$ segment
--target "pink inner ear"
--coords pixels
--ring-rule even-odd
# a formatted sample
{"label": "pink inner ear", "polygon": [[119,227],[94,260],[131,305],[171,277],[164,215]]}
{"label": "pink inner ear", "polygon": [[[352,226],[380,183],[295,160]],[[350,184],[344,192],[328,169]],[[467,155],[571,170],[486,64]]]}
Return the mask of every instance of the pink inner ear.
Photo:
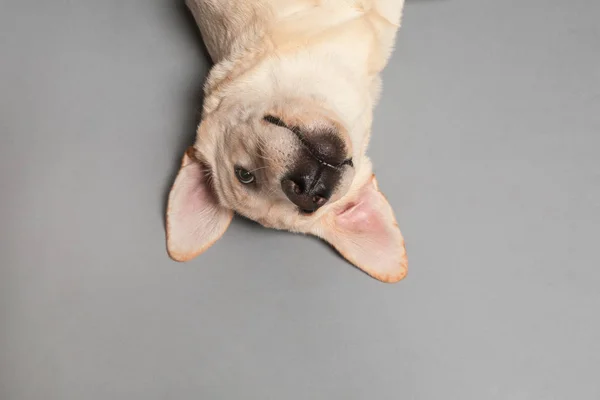
{"label": "pink inner ear", "polygon": [[231,221],[233,213],[218,204],[216,197],[207,181],[206,173],[199,162],[193,161],[187,153],[183,157],[182,165],[170,193],[167,214],[167,247],[170,257],[178,261],[187,261],[203,252],[222,236]]}
{"label": "pink inner ear", "polygon": [[365,190],[360,198],[355,202],[349,204],[337,215],[336,220],[339,227],[357,234],[364,234],[371,239],[375,239],[372,235],[385,237],[385,222],[382,214],[377,212],[374,206],[378,200],[373,190]]}
{"label": "pink inner ear", "polygon": [[392,209],[383,195],[378,190],[374,178],[361,189],[356,197],[335,213],[332,226],[327,226],[324,230],[323,238],[333,245],[347,260],[374,277],[385,282],[395,282],[403,278],[407,271],[407,261],[403,238],[396,222]]}

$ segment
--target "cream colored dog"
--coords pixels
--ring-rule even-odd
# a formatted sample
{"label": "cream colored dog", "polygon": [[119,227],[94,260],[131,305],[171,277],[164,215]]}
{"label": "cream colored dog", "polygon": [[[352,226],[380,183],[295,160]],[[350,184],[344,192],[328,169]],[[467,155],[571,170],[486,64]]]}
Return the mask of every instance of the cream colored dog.
{"label": "cream colored dog", "polygon": [[380,91],[380,73],[390,56],[401,17],[404,0],[187,0],[214,64],[205,86],[205,102],[195,144],[186,153],[170,194],[167,215],[167,245],[170,256],[177,261],[186,261],[200,254],[222,236],[230,223],[234,211],[267,227],[311,234],[326,240],[349,261],[375,278],[385,282],[397,282],[407,274],[407,261],[404,241],[389,203],[378,189],[370,161],[365,154],[371,133],[372,113]]}

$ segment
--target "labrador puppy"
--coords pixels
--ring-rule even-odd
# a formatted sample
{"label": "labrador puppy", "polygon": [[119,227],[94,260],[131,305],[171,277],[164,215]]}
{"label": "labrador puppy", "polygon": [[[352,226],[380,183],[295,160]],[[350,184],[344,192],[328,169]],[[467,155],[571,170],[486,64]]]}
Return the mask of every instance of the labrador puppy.
{"label": "labrador puppy", "polygon": [[195,144],[186,151],[169,197],[167,213],[167,246],[170,257],[179,261],[187,261],[203,252],[223,235],[236,212],[267,227],[314,235],[327,241],[347,260],[373,277],[384,282],[397,282],[407,275],[407,259],[403,238],[389,203],[379,190],[366,152],[371,132],[373,109],[378,100],[381,84],[380,75],[392,51],[403,8],[404,0],[187,0],[214,64],[205,84],[205,99]]}

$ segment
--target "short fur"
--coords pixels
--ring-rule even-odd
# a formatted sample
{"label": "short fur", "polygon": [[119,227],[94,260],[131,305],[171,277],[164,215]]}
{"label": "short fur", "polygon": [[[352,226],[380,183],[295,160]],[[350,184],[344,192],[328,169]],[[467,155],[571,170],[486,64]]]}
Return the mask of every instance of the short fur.
{"label": "short fur", "polygon": [[[316,235],[331,243],[346,259],[372,276],[386,282],[396,282],[407,274],[407,262],[403,239],[388,202],[378,190],[366,152],[371,132],[372,112],[380,93],[380,73],[389,60],[402,13],[404,0],[187,0],[187,4],[200,28],[206,47],[215,64],[205,84],[205,102],[195,144],[186,154],[169,200],[167,215],[168,250],[172,258],[182,261],[190,259],[207,248],[225,232],[234,211],[269,227]],[[265,121],[265,114],[274,116],[288,125],[301,127],[308,132],[332,131],[339,136],[352,160],[353,167],[344,167],[341,179],[328,203],[310,215],[301,214],[282,192],[280,181],[303,147],[296,137],[284,128]],[[257,186],[250,188],[240,184],[233,173],[240,163],[256,174]]]}

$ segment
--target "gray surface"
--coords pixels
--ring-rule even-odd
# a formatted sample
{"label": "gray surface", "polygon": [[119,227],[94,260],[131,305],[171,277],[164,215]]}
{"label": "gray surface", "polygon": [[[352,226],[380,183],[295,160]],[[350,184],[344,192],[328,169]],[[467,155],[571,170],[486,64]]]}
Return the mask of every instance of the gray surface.
{"label": "gray surface", "polygon": [[449,0],[408,2],[396,52],[384,76],[383,100],[377,109],[371,150],[380,184],[397,213],[409,250],[409,278],[395,286],[378,283],[345,263],[316,239],[267,230],[237,219],[223,239],[204,255],[186,265],[169,261],[164,248],[163,215],[165,196],[185,145],[191,144],[201,86],[208,67],[199,36],[183,8],[170,1],[0,1],[0,396],[1,400],[140,399],[511,399],[600,399],[600,263],[598,252],[600,213],[600,47],[599,2],[578,0]]}

